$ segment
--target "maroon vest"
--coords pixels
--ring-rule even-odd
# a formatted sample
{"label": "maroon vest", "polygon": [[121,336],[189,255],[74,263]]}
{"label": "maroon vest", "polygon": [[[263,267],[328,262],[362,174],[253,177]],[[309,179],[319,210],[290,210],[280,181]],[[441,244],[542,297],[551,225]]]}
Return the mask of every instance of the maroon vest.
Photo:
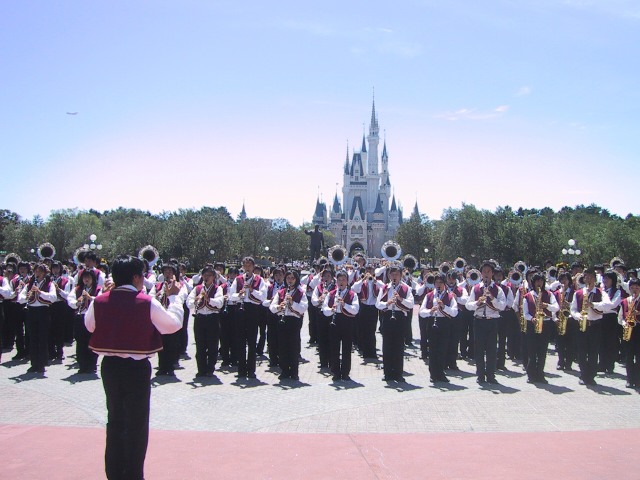
{"label": "maroon vest", "polygon": [[[3,282],[4,278],[1,274],[0,277],[0,286]],[[0,300],[4,300],[4,296],[0,295]]]}
{"label": "maroon vest", "polygon": [[[304,294],[303,291],[299,288],[297,288],[292,296],[292,301],[295,303],[300,303],[301,299]],[[278,297],[278,303],[280,304],[284,301],[286,294],[287,289],[286,288],[282,288],[277,291]]]}
{"label": "maroon vest", "polygon": [[[58,286],[60,290],[64,290],[65,289],[68,282],[68,278],[67,278],[60,276],[58,278],[54,280],[54,283]],[[60,300],[64,300],[62,296],[58,290],[57,291],[57,298]]]}
{"label": "maroon vest", "polygon": [[[369,293],[369,288],[368,281],[363,281],[360,293],[358,295],[360,300],[365,301],[368,299]],[[379,288],[377,284],[377,282],[374,278],[373,285],[373,294],[376,299],[379,292]]]}
{"label": "maroon vest", "polygon": [[[483,295],[485,287],[480,285],[481,284],[477,284],[473,287],[474,295],[476,300]],[[491,287],[489,287],[489,291],[495,300],[497,299],[499,292],[499,287],[494,281]],[[495,311],[500,311],[493,306],[490,302],[487,302],[486,305],[489,308]]]}
{"label": "maroon vest", "polygon": [[[402,299],[406,299],[409,289],[407,285],[403,283],[397,289],[399,298],[395,303],[395,307],[404,312],[411,310],[402,304]],[[389,301],[389,290],[390,292],[389,284],[385,284],[383,288],[383,293],[381,299],[385,301]]]}
{"label": "maroon vest", "polygon": [[[433,290],[427,294],[425,307],[430,311],[434,305],[436,290]],[[446,292],[446,294],[442,298],[443,303],[447,306],[450,306],[454,294],[450,292]],[[445,316],[451,319],[451,315],[447,314],[443,309],[438,311]]]}
{"label": "maroon vest", "polygon": [[[579,312],[582,310],[584,295],[583,289],[580,289],[575,292],[575,296],[577,304],[577,309]],[[593,302],[602,302],[602,292],[600,288],[596,288],[596,292],[591,296],[590,301]],[[595,312],[600,314],[603,313],[598,310],[594,309]]]}
{"label": "maroon vest", "polygon": [[[204,305],[196,303],[196,310],[199,310],[203,308],[216,312],[219,312],[219,309],[213,306],[208,302]],[[204,284],[200,284],[195,287],[196,290],[195,294],[197,299],[205,286]],[[212,298],[213,295],[215,295],[217,288],[215,282],[211,287],[209,294],[209,298]],[[224,286],[223,288],[223,296],[224,294]]]}
{"label": "maroon vest", "polygon": [[[335,305],[335,299],[338,292],[338,288],[337,287],[329,293],[328,300],[328,307],[331,308]],[[349,289],[344,296],[344,304],[352,305],[355,294],[352,290]],[[342,314],[349,317],[353,317],[356,316],[350,313],[343,309]]]}
{"label": "maroon vest", "polygon": [[[238,275],[236,278],[236,293],[243,289],[245,284],[245,280],[244,275]],[[254,274],[252,282],[252,290],[258,290],[260,286],[261,278],[259,275]],[[260,301],[251,295],[251,299],[255,302],[259,302]]]}
{"label": "maroon vest", "polygon": [[[528,307],[529,314],[534,317],[537,312],[536,309],[536,302],[533,295],[533,292],[530,291],[525,297]],[[544,289],[541,294],[543,303],[550,303],[550,294],[548,290]],[[551,317],[551,312],[547,309],[543,309],[545,317]]]}
{"label": "maroon vest", "polygon": [[[42,291],[48,292],[51,285],[51,280],[49,276],[45,276],[45,280],[40,289]],[[45,305],[50,305],[52,302],[42,299],[39,293],[33,301],[27,301],[28,304],[35,303],[36,300],[41,303]],[[27,292],[36,284],[38,283],[34,274],[29,280],[27,284],[28,288]]]}
{"label": "maroon vest", "polygon": [[[624,320],[626,321],[629,311],[630,307],[629,303],[630,301],[630,297],[626,297],[628,298],[623,299],[620,305],[621,305],[622,312]],[[634,302],[636,306],[636,321],[637,323],[640,319],[640,311],[639,313],[640,306],[640,302],[638,302],[638,298],[636,298],[635,302]]]}
{"label": "maroon vest", "polygon": [[[75,287],[75,293],[77,301],[77,307],[76,314],[81,315],[79,314],[84,314],[89,306],[89,304],[85,305],[84,306],[84,302],[80,303],[81,302],[82,294],[84,290],[84,283]],[[97,284],[90,289],[88,293],[93,297],[97,297],[101,289]]]}
{"label": "maroon vest", "polygon": [[142,354],[150,354],[162,350],[162,340],[160,332],[156,329],[151,320],[150,311],[152,298],[144,293],[125,289],[116,289],[99,296],[94,299],[95,329],[90,340],[89,347],[97,353]]}

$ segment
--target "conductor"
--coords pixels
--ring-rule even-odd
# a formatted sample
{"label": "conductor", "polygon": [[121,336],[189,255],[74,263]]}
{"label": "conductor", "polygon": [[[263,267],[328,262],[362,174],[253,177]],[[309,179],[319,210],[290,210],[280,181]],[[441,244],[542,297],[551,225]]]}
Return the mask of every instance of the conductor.
{"label": "conductor", "polygon": [[103,356],[101,371],[108,413],[106,436],[105,467],[107,479],[144,479],[144,462],[148,443],[151,379],[151,367],[149,359],[154,353],[162,350],[162,335],[177,332],[182,326],[184,298],[180,298],[178,286],[172,286],[178,291],[167,294],[172,300],[166,310],[156,299],[144,294],[144,262],[138,258],[122,254],[112,263],[112,275],[115,286],[111,291],[96,297],[85,314],[85,325],[92,334],[89,346],[93,351]]}

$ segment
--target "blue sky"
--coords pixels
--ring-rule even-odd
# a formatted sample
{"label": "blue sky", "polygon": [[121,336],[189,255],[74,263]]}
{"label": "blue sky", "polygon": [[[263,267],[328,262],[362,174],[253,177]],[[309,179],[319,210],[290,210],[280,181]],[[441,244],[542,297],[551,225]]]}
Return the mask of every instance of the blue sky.
{"label": "blue sky", "polygon": [[636,1],[614,0],[413,1],[239,2],[235,1],[39,2],[0,2],[0,64],[3,68],[0,95],[0,160],[6,175],[19,181],[4,182],[2,206],[27,218],[61,208],[108,210],[120,206],[157,211],[225,205],[235,217],[245,200],[248,216],[286,217],[295,225],[311,219],[318,192],[330,203],[341,179],[346,147],[360,149],[364,123],[368,130],[373,88],[381,131],[386,135],[392,187],[407,214],[416,202],[430,218],[439,218],[444,208],[469,203],[492,210],[501,205],[534,208],[596,203],[620,215],[640,213],[631,185],[638,185],[640,94],[640,4]]}

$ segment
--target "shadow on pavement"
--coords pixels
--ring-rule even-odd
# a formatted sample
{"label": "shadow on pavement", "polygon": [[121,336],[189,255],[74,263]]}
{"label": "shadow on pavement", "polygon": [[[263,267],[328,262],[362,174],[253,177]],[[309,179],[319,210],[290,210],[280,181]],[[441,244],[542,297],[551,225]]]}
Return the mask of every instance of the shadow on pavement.
{"label": "shadow on pavement", "polygon": [[282,379],[278,383],[274,384],[275,387],[279,387],[283,390],[290,390],[305,387],[312,386],[309,384],[298,380],[286,379]]}
{"label": "shadow on pavement", "polygon": [[549,384],[541,384],[537,383],[539,384],[535,384],[536,388],[547,391],[553,394],[562,394],[576,391],[574,390],[564,386]]}
{"label": "shadow on pavement", "polygon": [[61,380],[69,382],[71,384],[75,384],[81,382],[87,381],[98,380],[99,376],[95,373],[85,374],[81,374],[76,372],[69,376],[61,379]]}
{"label": "shadow on pavement", "polygon": [[20,383],[26,381],[41,379],[45,379],[46,377],[44,373],[23,373],[25,374],[21,374],[14,377],[9,377],[9,381],[10,379],[16,383]]}
{"label": "shadow on pavement", "polygon": [[438,382],[431,384],[429,387],[438,390],[442,392],[451,391],[457,391],[464,390],[468,389],[468,387],[451,383],[439,382]]}
{"label": "shadow on pavement", "polygon": [[221,385],[224,383],[216,376],[214,375],[210,377],[201,377],[195,378],[191,381],[185,383],[193,389],[201,388],[203,387],[215,385]]}
{"label": "shadow on pavement", "polygon": [[331,381],[333,382],[329,385],[331,386],[337,391],[344,390],[348,390],[357,388],[364,387],[364,385],[353,380],[345,381],[339,380]]}
{"label": "shadow on pavement", "polygon": [[410,391],[424,388],[417,385],[410,384],[406,382],[390,381],[386,381],[387,385],[384,388],[396,390],[398,392]]}
{"label": "shadow on pavement", "polygon": [[631,395],[631,392],[622,390],[616,388],[598,384],[598,385],[587,386],[588,389],[596,392],[601,395]]}
{"label": "shadow on pavement", "polygon": [[174,375],[167,375],[157,376],[152,378],[151,384],[152,388],[155,388],[162,385],[177,383],[181,383],[181,380]]}

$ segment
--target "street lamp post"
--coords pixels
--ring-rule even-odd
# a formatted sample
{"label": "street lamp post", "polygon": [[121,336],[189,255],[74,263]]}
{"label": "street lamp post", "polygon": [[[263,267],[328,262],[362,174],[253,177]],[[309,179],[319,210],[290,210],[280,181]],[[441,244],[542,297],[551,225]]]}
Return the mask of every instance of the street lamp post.
{"label": "street lamp post", "polygon": [[102,244],[98,244],[97,241],[97,236],[94,234],[92,234],[88,237],[91,243],[89,244],[85,244],[84,247],[85,249],[98,250],[102,250],[103,246]]}
{"label": "street lamp post", "polygon": [[569,248],[563,248],[560,252],[564,255],[569,255],[573,256],[573,255],[577,256],[581,255],[582,251],[579,249],[573,247],[576,247],[576,241],[573,239],[569,239],[567,242]]}

